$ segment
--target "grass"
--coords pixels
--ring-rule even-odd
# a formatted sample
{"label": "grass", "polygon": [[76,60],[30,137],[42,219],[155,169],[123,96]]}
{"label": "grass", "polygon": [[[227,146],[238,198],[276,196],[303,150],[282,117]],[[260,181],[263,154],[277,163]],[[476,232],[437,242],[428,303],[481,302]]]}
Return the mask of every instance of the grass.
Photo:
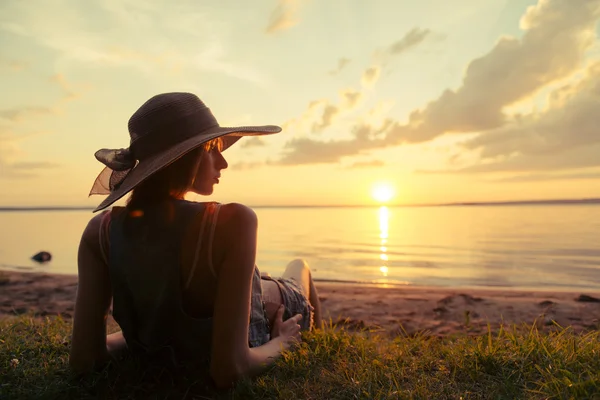
{"label": "grass", "polygon": [[271,371],[258,378],[241,382],[233,390],[218,392],[209,385],[204,373],[175,371],[157,367],[142,366],[137,360],[129,359],[84,378],[76,378],[69,373],[67,362],[71,324],[59,317],[42,319],[22,316],[0,319],[0,399],[46,399],[91,398],[114,399],[143,398],[304,399],[385,399],[389,398],[424,399],[581,399],[600,398],[600,344],[598,331],[578,335],[567,329],[541,334],[535,327],[504,330],[477,337],[462,335],[451,338],[439,338],[422,335],[398,337],[393,339],[368,333],[356,334],[330,326],[323,331],[307,334],[298,350],[285,354]]}

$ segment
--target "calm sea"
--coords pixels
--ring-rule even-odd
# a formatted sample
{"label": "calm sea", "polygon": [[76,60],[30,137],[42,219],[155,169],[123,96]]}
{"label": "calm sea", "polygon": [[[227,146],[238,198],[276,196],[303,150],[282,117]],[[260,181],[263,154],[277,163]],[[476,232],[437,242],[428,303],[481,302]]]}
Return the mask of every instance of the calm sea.
{"label": "calm sea", "polygon": [[[300,256],[309,262],[317,279],[468,288],[479,287],[495,287],[523,289],[577,290],[600,291],[600,205],[515,205],[509,206],[399,207],[349,208],[256,208],[259,219],[259,237],[258,264],[261,270],[276,275],[280,274],[289,260]],[[88,211],[14,211],[0,212],[0,268],[67,274],[76,273],[76,255],[80,235],[92,214]],[[41,266],[30,260],[31,256],[42,249],[51,252],[54,258],[48,264]]]}

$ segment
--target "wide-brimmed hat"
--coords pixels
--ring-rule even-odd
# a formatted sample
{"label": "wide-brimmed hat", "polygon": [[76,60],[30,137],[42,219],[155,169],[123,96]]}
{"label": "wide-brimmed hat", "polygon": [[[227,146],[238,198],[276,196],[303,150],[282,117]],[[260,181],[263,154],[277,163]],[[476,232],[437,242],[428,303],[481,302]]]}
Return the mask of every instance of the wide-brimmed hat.
{"label": "wide-brimmed hat", "polygon": [[106,166],[97,177],[89,195],[99,194],[108,195],[93,212],[102,210],[121,198],[153,174],[169,165],[191,151],[214,139],[222,137],[224,151],[243,136],[254,136],[278,133],[282,128],[273,125],[261,126],[221,127],[209,109],[196,95],[189,93],[165,93],[154,96],[143,104],[131,117],[128,124],[131,145],[125,149],[101,149],[95,153],[95,157]]}

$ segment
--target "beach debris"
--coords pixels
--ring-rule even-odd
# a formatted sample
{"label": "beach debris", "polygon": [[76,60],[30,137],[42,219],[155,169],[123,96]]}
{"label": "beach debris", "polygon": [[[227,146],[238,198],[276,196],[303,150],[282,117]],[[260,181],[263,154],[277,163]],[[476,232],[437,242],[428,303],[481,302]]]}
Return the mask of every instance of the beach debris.
{"label": "beach debris", "polygon": [[441,307],[437,307],[433,309],[433,311],[436,315],[436,318],[438,318],[442,316],[444,314],[448,312],[448,309],[442,306]]}
{"label": "beach debris", "polygon": [[483,299],[479,297],[475,297],[471,295],[467,294],[460,294],[456,295],[452,295],[442,298],[437,302],[446,305],[452,302],[456,299],[458,298],[462,298],[465,303],[468,304],[472,304],[474,303],[483,301]]}
{"label": "beach debris", "polygon": [[49,252],[45,251],[41,251],[31,257],[33,260],[38,262],[41,263],[49,262],[52,258],[52,256]]}
{"label": "beach debris", "polygon": [[537,304],[542,307],[549,307],[554,305],[558,303],[548,300],[544,300]]}
{"label": "beach debris", "polygon": [[467,294],[459,294],[464,300],[466,302],[469,304],[471,304],[475,302],[479,302],[483,301],[483,299],[479,297],[477,297]]}
{"label": "beach debris", "polygon": [[598,298],[583,294],[581,294],[577,299],[576,297],[575,301],[582,302],[600,303],[600,299]]}
{"label": "beach debris", "polygon": [[12,368],[16,368],[19,364],[19,360],[15,358],[10,361],[10,364]]}

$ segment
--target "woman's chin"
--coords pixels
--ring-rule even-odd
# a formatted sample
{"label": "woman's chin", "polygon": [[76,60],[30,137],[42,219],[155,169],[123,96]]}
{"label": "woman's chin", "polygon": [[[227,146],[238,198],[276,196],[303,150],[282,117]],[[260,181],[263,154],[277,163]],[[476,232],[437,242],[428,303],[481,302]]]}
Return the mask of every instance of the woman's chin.
{"label": "woman's chin", "polygon": [[191,191],[197,195],[208,196],[214,193],[214,189],[212,186],[209,188],[193,188]]}

